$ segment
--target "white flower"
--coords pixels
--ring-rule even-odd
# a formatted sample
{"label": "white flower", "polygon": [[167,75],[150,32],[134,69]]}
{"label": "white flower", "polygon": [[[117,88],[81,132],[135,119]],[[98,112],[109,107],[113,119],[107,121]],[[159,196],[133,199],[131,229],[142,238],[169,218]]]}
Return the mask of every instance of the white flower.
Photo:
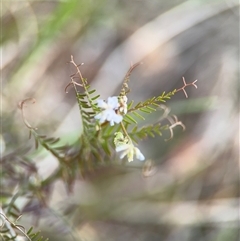
{"label": "white flower", "polygon": [[117,111],[120,105],[118,101],[118,97],[114,96],[112,97],[108,97],[107,102],[101,99],[97,101],[98,107],[102,108],[103,110],[95,116],[95,119],[99,119],[99,123],[101,124],[105,122],[105,121],[109,121],[111,126],[115,125],[113,124],[115,123],[119,124],[122,120],[124,118],[120,115],[116,113],[116,109]]}
{"label": "white flower", "polygon": [[127,157],[129,162],[133,161],[133,158],[135,154],[136,158],[140,160],[141,161],[145,160],[145,157],[144,156],[139,149],[132,144],[132,142],[129,143],[120,145],[116,147],[116,152],[124,151],[123,152],[120,156],[120,159],[124,158],[127,154]]}

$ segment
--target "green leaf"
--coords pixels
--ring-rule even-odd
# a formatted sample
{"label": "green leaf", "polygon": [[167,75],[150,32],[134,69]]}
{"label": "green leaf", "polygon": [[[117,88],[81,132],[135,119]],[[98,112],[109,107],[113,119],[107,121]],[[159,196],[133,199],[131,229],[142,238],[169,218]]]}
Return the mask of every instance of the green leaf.
{"label": "green leaf", "polygon": [[[97,91],[94,89],[90,91],[89,92],[90,95],[94,93],[95,92]],[[89,85],[89,87],[90,87],[90,86]]]}
{"label": "green leaf", "polygon": [[139,118],[143,120],[145,120],[145,118],[137,112],[132,112],[132,114]]}
{"label": "green leaf", "polygon": [[124,120],[128,119],[126,120],[130,121],[130,124],[132,121],[133,124],[137,124],[137,121],[132,117],[128,114],[127,113],[124,117]]}
{"label": "green leaf", "polygon": [[[129,134],[132,139],[136,142],[143,139],[147,137],[155,137],[155,134],[159,135],[160,137],[162,134],[161,130],[162,131],[166,129],[166,126],[161,126],[161,124],[160,123],[156,123],[158,124],[143,126],[143,127],[139,129],[137,126],[132,129]],[[167,127],[168,129],[168,126]]]}
{"label": "green leaf", "polygon": [[93,101],[99,98],[101,96],[99,95],[92,97],[92,99]]}

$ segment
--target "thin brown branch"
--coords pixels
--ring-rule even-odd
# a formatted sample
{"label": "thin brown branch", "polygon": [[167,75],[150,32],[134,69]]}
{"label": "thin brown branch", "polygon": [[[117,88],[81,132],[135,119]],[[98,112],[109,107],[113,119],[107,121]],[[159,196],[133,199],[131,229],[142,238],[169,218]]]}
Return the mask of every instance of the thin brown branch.
{"label": "thin brown branch", "polygon": [[135,68],[141,64],[143,63],[141,62],[137,62],[139,63],[131,64],[131,66],[127,72],[123,80],[123,82],[120,94],[122,96],[126,95],[129,91],[130,93],[130,89],[128,85],[129,79],[132,72]]}
{"label": "thin brown branch", "polygon": [[36,127],[32,127],[28,121],[27,120],[24,113],[24,106],[26,106],[26,102],[30,102],[31,101],[33,105],[36,101],[34,98],[30,97],[31,98],[24,99],[24,100],[19,102],[18,107],[20,108],[23,121],[27,128],[31,130],[37,130],[37,128]]}
{"label": "thin brown branch", "polygon": [[76,68],[77,69],[77,73],[73,75],[76,76],[74,75],[78,74],[81,80],[83,85],[85,85],[85,82],[81,72],[79,68],[81,66],[85,64],[83,63],[77,65],[74,60],[73,57],[73,55],[71,55],[71,59],[70,63],[72,63]]}
{"label": "thin brown branch", "polygon": [[184,132],[185,128],[186,129],[184,124],[180,121],[179,122],[177,116],[173,115],[174,116],[169,116],[165,118],[168,119],[171,125],[169,128],[170,134],[170,138],[164,140],[167,141],[173,138],[174,134],[173,132],[173,128],[179,125],[182,126]]}
{"label": "thin brown branch", "polygon": [[184,93],[186,98],[188,98],[187,92],[186,92],[185,88],[188,86],[195,86],[193,87],[197,88],[197,85],[195,83],[198,81],[196,80],[190,83],[186,83],[185,79],[186,78],[182,77],[183,83],[184,84],[183,87],[180,88],[175,91],[177,92],[182,90]]}
{"label": "thin brown branch", "polygon": [[65,93],[69,93],[68,92],[67,90],[69,86],[74,85],[80,86],[83,87],[83,85],[78,83],[74,81],[73,82],[73,78],[71,78],[71,82],[67,84],[67,86],[65,88]]}
{"label": "thin brown branch", "polygon": [[[73,85],[74,88],[76,93],[77,93],[76,85],[77,86],[84,87],[84,88],[86,92],[86,87],[84,78],[83,77],[79,67],[83,65],[84,65],[84,63],[78,64],[76,64],[73,58],[73,55],[71,55],[71,61],[67,62],[73,64],[77,71],[77,72],[71,75],[70,76],[71,80],[70,84],[69,82],[65,88],[65,93],[69,93],[68,92],[67,90],[69,86]],[[75,79],[79,79],[80,77],[80,81],[81,79],[82,84],[78,83],[75,81],[73,80]]]}

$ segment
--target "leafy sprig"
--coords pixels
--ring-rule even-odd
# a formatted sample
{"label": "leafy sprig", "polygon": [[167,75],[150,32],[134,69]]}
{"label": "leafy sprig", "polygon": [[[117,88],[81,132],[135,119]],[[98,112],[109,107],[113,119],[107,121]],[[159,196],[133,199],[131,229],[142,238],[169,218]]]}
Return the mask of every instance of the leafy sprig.
{"label": "leafy sprig", "polygon": [[36,232],[33,231],[33,227],[31,227],[27,232],[25,229],[22,225],[18,224],[17,223],[19,219],[20,219],[22,215],[18,216],[15,221],[11,221],[5,214],[2,208],[0,208],[0,217],[2,221],[0,237],[5,241],[10,241],[10,240],[14,241],[19,240],[23,240],[34,241],[48,241],[48,238],[44,239],[43,236],[40,236],[41,232],[40,231]]}
{"label": "leafy sprig", "polygon": [[165,106],[161,103],[164,103],[172,97],[177,91],[176,89],[167,93],[163,92],[160,96],[154,97],[151,98],[144,101],[142,101],[133,106],[134,101],[131,101],[128,106],[128,112],[125,116],[124,122],[136,124],[139,122],[136,120],[145,120],[145,116],[144,118],[143,114],[150,114],[160,109],[165,109]]}
{"label": "leafy sprig", "polygon": [[[114,121],[117,123],[122,119],[120,125],[109,125],[109,115],[108,110],[101,114],[101,119],[106,118],[104,123],[96,121],[96,115],[102,112],[103,104],[99,105],[99,96],[96,92],[96,90],[92,90],[86,78],[83,77],[80,68],[83,64],[77,65],[72,55],[70,63],[75,67],[76,72],[70,76],[71,82],[65,87],[65,93],[70,86],[74,87],[75,92],[79,107],[82,121],[83,131],[76,143],[74,144],[74,148],[66,145],[65,146],[57,147],[59,140],[58,138],[50,138],[38,134],[35,129],[29,124],[24,115],[23,108],[25,102],[30,101],[35,102],[33,98],[28,98],[20,103],[20,107],[24,122],[30,131],[30,134],[34,136],[36,149],[40,145],[50,152],[59,160],[61,176],[70,183],[72,183],[76,175],[78,168],[81,173],[84,168],[94,169],[94,166],[104,162],[104,160],[112,158],[114,146],[113,141],[115,133],[122,131],[130,143],[132,138],[136,143],[142,139],[148,137],[153,137],[156,135],[162,135],[162,131],[166,130],[170,131],[170,140],[173,136],[173,128],[180,124],[185,130],[185,126],[175,116],[171,117],[169,115],[170,110],[163,104],[178,92],[183,91],[187,98],[185,87],[192,85],[196,88],[196,81],[187,84],[183,77],[183,87],[169,92],[164,92],[160,95],[140,102],[134,105],[134,100],[127,104],[127,95],[130,90],[129,86],[130,76],[132,72],[140,63],[131,66],[124,78],[122,86],[119,95],[119,104],[113,107],[109,106],[111,112],[112,118],[119,117]],[[147,124],[140,128],[137,125],[139,120],[145,120],[144,115],[149,115],[159,109],[163,109],[164,113],[161,119],[155,124]],[[160,122],[164,118],[170,121],[170,125],[162,126]],[[71,155],[67,154],[72,151]]]}
{"label": "leafy sprig", "polygon": [[[38,134],[37,128],[31,126],[25,117],[24,106],[29,102],[35,103],[35,98],[27,98],[19,103],[24,123],[29,130],[29,136],[34,138],[36,150],[40,146],[52,154],[59,162],[57,170],[46,179],[41,181],[37,186],[31,187],[34,193],[44,202],[44,195],[41,195],[43,188],[48,186],[56,179],[61,178],[67,185],[69,192],[74,182],[79,175],[85,176],[85,172],[92,171],[98,167],[106,164],[114,158],[116,152],[122,152],[120,158],[128,157],[128,161],[133,161],[134,157],[142,161],[146,159],[138,148],[132,143],[138,144],[142,140],[148,137],[162,136],[163,131],[170,131],[170,137],[166,141],[172,139],[174,134],[173,130],[176,126],[180,126],[185,129],[183,123],[174,115],[169,115],[171,110],[163,104],[175,95],[178,91],[183,91],[187,99],[186,87],[193,85],[197,89],[196,81],[187,84],[183,77],[183,86],[168,93],[164,92],[160,95],[135,104],[132,100],[127,105],[127,95],[130,91],[129,84],[131,73],[140,63],[131,66],[124,78],[122,86],[118,96],[114,97],[109,97],[108,102],[99,99],[100,95],[90,86],[86,78],[83,77],[80,68],[83,64],[77,65],[72,55],[70,62],[75,67],[76,72],[70,76],[71,81],[66,85],[65,92],[68,93],[69,86],[73,86],[80,111],[83,132],[79,133],[79,137],[75,143],[71,145],[60,145],[60,138],[49,137]],[[7,224],[11,224],[10,226],[16,229],[25,236],[28,240],[37,241],[42,240],[38,233],[33,233],[31,228],[27,233],[21,226],[11,222],[4,214],[1,214]],[[138,120],[144,121],[146,115],[150,115],[161,108],[165,112],[154,124],[147,123],[141,127],[138,126]],[[163,118],[169,121],[169,125],[162,125]],[[18,211],[13,202],[11,205],[12,210]],[[8,240],[13,240],[14,236],[7,234]],[[17,213],[13,212],[7,212],[11,215],[17,217]],[[147,160],[143,166],[145,168],[149,160]],[[8,231],[11,235],[12,230],[8,228]]]}
{"label": "leafy sprig", "polygon": [[157,123],[155,124],[144,126],[140,128],[137,126],[134,127],[130,132],[130,137],[137,143],[141,140],[146,139],[144,138],[150,137],[154,138],[156,135],[161,136],[162,136],[162,131],[166,130],[170,127],[167,125],[161,125],[161,123]]}
{"label": "leafy sprig", "polygon": [[33,98],[28,98],[18,103],[20,104],[17,106],[20,108],[23,121],[26,126],[29,130],[29,140],[33,136],[35,143],[35,147],[37,150],[40,144],[43,147],[58,159],[61,160],[62,160],[62,156],[58,153],[57,149],[52,146],[55,145],[60,141],[60,138],[48,137],[45,135],[39,135],[37,132],[37,128],[32,126],[28,121],[26,117],[25,118],[25,113],[24,108],[28,102],[31,102],[33,104],[37,101]]}
{"label": "leafy sprig", "polygon": [[[84,134],[89,134],[89,129],[93,129],[94,128],[93,121],[94,117],[99,109],[96,104],[96,100],[100,97],[100,95],[95,93],[97,91],[93,89],[92,90],[86,78],[83,78],[80,68],[83,64],[77,65],[74,60],[73,56],[71,56],[71,61],[68,63],[70,63],[76,68],[76,72],[70,76],[71,80],[71,82],[66,86],[65,91],[67,94],[67,88],[71,85],[73,85],[78,103],[82,119],[82,123]],[[82,87],[83,91],[79,91],[77,87],[78,86]],[[75,79],[76,79],[81,82],[80,83],[76,82]]]}
{"label": "leafy sprig", "polygon": [[157,108],[161,106],[161,104],[166,102],[168,100],[173,96],[174,96],[177,91],[176,89],[167,93],[165,91],[160,95],[156,97],[153,97],[144,101],[140,102],[133,107],[132,108],[133,102],[133,101],[129,104],[129,108],[128,113],[130,113],[139,110],[146,113],[153,113],[151,112],[156,111]]}

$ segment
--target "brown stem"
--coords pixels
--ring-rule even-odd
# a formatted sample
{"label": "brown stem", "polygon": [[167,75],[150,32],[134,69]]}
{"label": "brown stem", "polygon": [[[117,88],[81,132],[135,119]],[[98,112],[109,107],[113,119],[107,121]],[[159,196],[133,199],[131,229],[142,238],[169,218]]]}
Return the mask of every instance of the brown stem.
{"label": "brown stem", "polygon": [[197,87],[197,85],[195,83],[198,81],[196,80],[193,82],[187,84],[184,77],[182,77],[184,86],[176,90],[176,92],[181,91],[181,89],[184,93],[187,99],[188,97],[187,93],[185,89],[186,87],[191,85],[195,87],[196,89]]}

